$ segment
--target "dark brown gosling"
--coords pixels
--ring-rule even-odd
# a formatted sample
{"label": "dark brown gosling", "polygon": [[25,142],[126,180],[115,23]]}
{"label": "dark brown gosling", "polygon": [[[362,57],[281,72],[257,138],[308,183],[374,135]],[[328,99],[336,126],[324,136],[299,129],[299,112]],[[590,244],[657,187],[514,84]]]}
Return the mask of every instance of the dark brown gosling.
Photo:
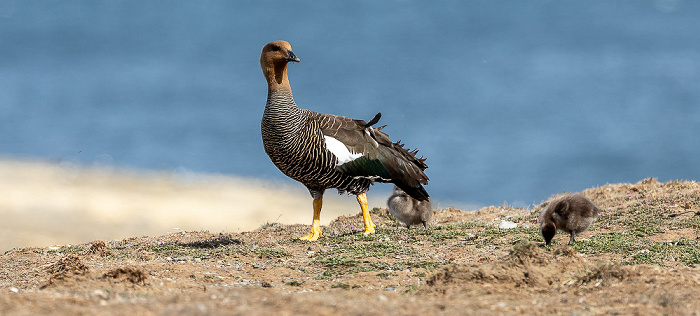
{"label": "dark brown gosling", "polygon": [[591,201],[585,197],[580,195],[566,195],[544,203],[539,217],[540,225],[540,232],[547,245],[550,245],[552,240],[555,235],[557,230],[560,230],[570,234],[569,244],[575,243],[575,235],[587,230],[591,224],[595,221],[601,210]]}
{"label": "dark brown gosling", "polygon": [[412,225],[421,224],[421,222],[426,230],[427,228],[427,223],[432,219],[433,212],[430,199],[423,201],[419,201],[409,195],[397,186],[394,186],[393,193],[389,198],[387,203],[391,214],[406,225],[407,229]]}

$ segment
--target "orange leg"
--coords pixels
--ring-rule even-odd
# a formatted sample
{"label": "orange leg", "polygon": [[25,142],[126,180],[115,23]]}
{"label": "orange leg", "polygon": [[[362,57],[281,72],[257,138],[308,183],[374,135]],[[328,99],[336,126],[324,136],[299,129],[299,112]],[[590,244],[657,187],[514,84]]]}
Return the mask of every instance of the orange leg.
{"label": "orange leg", "polygon": [[373,234],[375,233],[375,226],[372,221],[368,210],[366,194],[364,193],[360,193],[362,194],[357,195],[357,200],[360,205],[362,212],[364,223],[365,228],[363,233],[364,235]]}
{"label": "orange leg", "polygon": [[322,232],[320,228],[320,214],[322,206],[322,198],[312,200],[313,204],[314,212],[311,230],[311,232],[307,235],[299,238],[302,240],[315,241],[321,236]]}

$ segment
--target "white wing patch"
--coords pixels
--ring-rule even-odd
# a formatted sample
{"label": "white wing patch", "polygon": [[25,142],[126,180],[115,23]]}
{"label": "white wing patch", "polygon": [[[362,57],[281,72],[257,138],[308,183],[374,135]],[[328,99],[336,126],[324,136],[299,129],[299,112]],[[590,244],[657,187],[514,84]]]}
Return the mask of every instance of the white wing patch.
{"label": "white wing patch", "polygon": [[343,143],[336,139],[332,137],[328,136],[324,136],[326,147],[329,151],[335,155],[338,160],[336,166],[339,166],[354,160],[363,156],[363,153],[356,153],[348,149]]}

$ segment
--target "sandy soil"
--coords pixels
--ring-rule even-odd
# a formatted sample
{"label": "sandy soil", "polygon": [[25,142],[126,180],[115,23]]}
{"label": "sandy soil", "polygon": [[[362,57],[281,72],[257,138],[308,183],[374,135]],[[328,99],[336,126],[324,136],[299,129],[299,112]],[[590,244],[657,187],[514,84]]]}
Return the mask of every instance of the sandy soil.
{"label": "sandy soil", "polygon": [[[382,313],[402,315],[417,314],[564,314],[568,315],[625,314],[654,315],[663,314],[700,315],[700,235],[700,185],[694,182],[678,181],[663,183],[648,178],[640,183],[607,185],[581,192],[603,208],[604,212],[588,231],[581,234],[573,246],[565,245],[569,237],[558,233],[551,247],[545,247],[538,234],[537,209],[512,208],[506,205],[488,207],[472,212],[450,209],[436,210],[429,229],[407,229],[394,220],[385,209],[373,209],[372,214],[378,233],[368,236],[360,235],[361,215],[339,216],[323,227],[324,235],[316,242],[304,242],[296,239],[307,232],[308,225],[289,225],[271,222],[252,230],[240,232],[183,231],[150,237],[143,236],[51,247],[14,248],[0,257],[0,315],[59,314],[223,315],[256,314],[294,315],[304,313],[323,315]],[[496,227],[503,219],[518,223],[517,229],[500,230]]]}

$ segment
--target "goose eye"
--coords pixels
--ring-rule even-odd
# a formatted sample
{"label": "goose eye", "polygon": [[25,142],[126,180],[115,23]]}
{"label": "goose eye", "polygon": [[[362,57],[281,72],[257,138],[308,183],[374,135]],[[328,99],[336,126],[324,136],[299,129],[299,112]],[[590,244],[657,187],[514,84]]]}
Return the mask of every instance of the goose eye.
{"label": "goose eye", "polygon": [[277,45],[274,45],[271,47],[272,51],[279,51],[280,49],[281,48]]}

